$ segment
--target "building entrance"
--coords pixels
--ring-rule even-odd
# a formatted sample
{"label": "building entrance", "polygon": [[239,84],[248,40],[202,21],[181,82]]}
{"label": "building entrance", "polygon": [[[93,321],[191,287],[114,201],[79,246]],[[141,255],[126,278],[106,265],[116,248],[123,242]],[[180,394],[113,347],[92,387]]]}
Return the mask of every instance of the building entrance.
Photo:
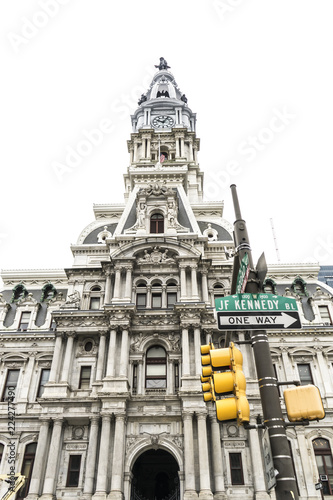
{"label": "building entrance", "polygon": [[177,462],[171,454],[163,450],[148,450],[138,457],[132,469],[132,481],[131,500],[179,500],[180,496],[180,489],[178,472],[179,468]]}

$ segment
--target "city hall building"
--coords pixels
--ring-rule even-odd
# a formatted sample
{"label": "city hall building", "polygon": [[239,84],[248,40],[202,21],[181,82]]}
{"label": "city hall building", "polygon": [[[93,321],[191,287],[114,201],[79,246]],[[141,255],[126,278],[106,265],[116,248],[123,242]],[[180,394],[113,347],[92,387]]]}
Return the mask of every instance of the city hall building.
{"label": "city hall building", "polygon": [[[246,430],[235,422],[218,423],[213,403],[205,404],[202,398],[200,345],[212,339],[216,345],[224,346],[226,332],[217,330],[213,299],[230,294],[234,247],[231,223],[223,219],[223,201],[203,201],[203,174],[198,163],[199,139],[196,134],[196,116],[165,61],[162,57],[150,86],[131,118],[132,130],[128,144],[130,163],[124,176],[125,194],[124,204],[94,205],[95,220],[84,228],[72,248],[74,265],[66,270],[2,271],[4,285],[0,298],[0,442],[0,474],[10,473],[10,458],[15,451],[15,470],[27,476],[25,484],[16,495],[16,499],[157,500],[186,500],[263,499],[274,498],[274,489],[268,493],[262,429]],[[271,330],[269,336],[272,356],[278,381],[296,380],[317,385],[321,391],[326,417],[307,426],[292,426],[287,429],[300,498],[311,500],[321,498],[315,486],[321,476],[325,497],[333,494],[333,435],[332,420],[333,398],[333,289],[318,279],[319,266],[314,264],[276,264],[269,267],[264,286],[266,292],[296,297],[304,329]],[[262,412],[251,344],[241,344],[252,423],[260,421]],[[228,339],[236,343],[249,338],[248,332],[228,333]],[[15,417],[8,420],[9,402],[14,394]],[[281,386],[281,404],[284,409],[283,390]]]}

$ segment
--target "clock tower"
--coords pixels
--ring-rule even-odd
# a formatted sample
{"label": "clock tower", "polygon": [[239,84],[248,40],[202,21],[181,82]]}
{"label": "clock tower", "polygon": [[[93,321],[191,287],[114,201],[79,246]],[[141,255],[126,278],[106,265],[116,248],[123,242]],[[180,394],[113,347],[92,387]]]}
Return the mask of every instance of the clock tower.
{"label": "clock tower", "polygon": [[130,170],[134,175],[130,186],[132,190],[134,178],[140,169],[144,168],[146,172],[151,169],[160,170],[165,174],[175,173],[175,169],[186,166],[186,191],[191,201],[202,201],[202,175],[199,171],[197,160],[197,153],[201,144],[196,135],[196,114],[189,108],[187,97],[180,89],[164,58],[160,58],[160,63],[156,66],[158,70],[153,79],[147,93],[142,95],[138,103],[139,107],[131,117],[132,125],[131,139],[128,144],[131,166]]}

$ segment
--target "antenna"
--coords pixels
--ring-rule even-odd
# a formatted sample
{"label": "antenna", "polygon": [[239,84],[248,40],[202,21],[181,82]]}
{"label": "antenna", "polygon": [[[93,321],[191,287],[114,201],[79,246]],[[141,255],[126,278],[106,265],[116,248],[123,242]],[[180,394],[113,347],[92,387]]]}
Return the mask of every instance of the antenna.
{"label": "antenna", "polygon": [[280,262],[280,257],[277,242],[277,240],[273,223],[273,219],[271,218],[270,217],[271,226],[274,240],[276,253],[278,262]]}

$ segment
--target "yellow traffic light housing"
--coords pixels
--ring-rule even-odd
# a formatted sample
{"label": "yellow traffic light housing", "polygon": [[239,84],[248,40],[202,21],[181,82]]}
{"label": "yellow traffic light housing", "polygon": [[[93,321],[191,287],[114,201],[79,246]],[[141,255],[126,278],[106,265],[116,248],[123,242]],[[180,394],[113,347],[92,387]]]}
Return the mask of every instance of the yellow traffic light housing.
{"label": "yellow traffic light housing", "polygon": [[284,390],[284,396],[288,419],[292,422],[297,422],[305,420],[320,420],[325,417],[325,413],[319,389],[313,385],[303,385]]}
{"label": "yellow traffic light housing", "polygon": [[[242,369],[243,357],[241,351],[233,346],[235,345],[231,342],[229,348],[217,349],[210,349],[210,344],[201,347],[202,361],[203,368],[201,378],[205,401],[215,400],[216,404],[216,413],[218,421],[223,421],[236,419],[239,425],[249,421],[250,414],[249,405],[246,396],[246,380]],[[216,399],[216,394],[226,396],[224,399]]]}
{"label": "yellow traffic light housing", "polygon": [[201,346],[201,350],[202,374],[201,378],[203,395],[205,402],[211,401],[215,401],[215,395],[213,382],[212,375],[213,372],[211,364],[211,359],[210,352],[214,349],[214,345],[212,343],[205,345]]}

